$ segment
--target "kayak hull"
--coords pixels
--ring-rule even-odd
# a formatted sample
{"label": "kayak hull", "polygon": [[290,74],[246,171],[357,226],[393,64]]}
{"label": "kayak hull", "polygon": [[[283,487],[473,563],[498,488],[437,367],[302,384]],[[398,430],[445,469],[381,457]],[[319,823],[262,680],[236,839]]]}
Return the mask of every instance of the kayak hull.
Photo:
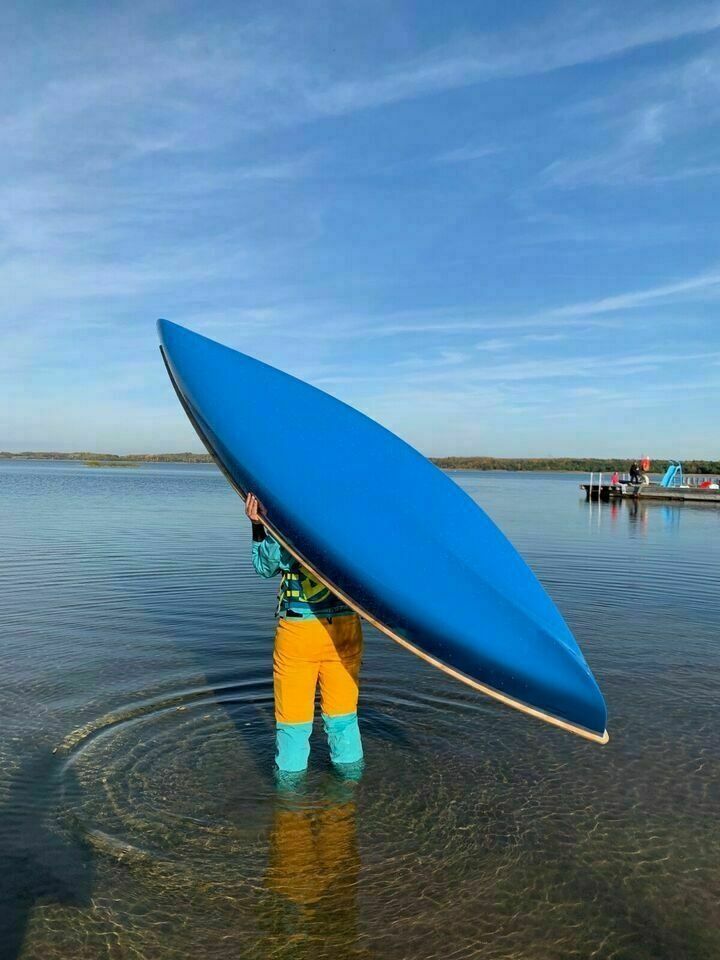
{"label": "kayak hull", "polygon": [[596,742],[607,742],[605,702],[572,634],[544,589],[509,541],[469,496],[417,451],[371,419],[320,390],[263,363],[165,320],[158,322],[163,356],[178,397],[204,444],[240,496],[255,492],[267,511],[267,526],[280,542],[334,592],[387,635],[444,672],[510,706]]}

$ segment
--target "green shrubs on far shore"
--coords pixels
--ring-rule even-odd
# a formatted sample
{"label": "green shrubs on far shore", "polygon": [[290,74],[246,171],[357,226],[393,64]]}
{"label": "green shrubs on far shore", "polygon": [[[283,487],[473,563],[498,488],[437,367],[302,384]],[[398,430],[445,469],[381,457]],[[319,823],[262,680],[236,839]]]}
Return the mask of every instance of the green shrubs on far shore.
{"label": "green shrubs on far shore", "polygon": [[[616,470],[621,473],[628,471],[631,462],[630,458],[504,458],[482,457],[444,457],[442,458],[430,458],[435,465],[446,470],[480,470],[564,472],[578,472],[582,473],[597,472],[610,473]],[[687,459],[682,461],[685,474],[720,474],[720,460],[695,460]],[[670,461],[663,459],[651,460],[651,473],[664,473]]]}
{"label": "green shrubs on far shore", "polygon": [[[450,456],[440,458],[430,457],[431,462],[444,470],[549,471],[590,473],[588,472],[627,472],[632,458],[511,458]],[[212,458],[206,453],[128,454],[124,455],[88,452],[27,452],[14,453],[0,450],[0,460],[61,460],[82,461],[85,465],[93,467],[108,466],[134,466],[144,463],[213,463]],[[686,475],[720,475],[720,460],[685,459],[682,464]],[[651,473],[664,473],[670,461],[661,458],[652,460]]]}

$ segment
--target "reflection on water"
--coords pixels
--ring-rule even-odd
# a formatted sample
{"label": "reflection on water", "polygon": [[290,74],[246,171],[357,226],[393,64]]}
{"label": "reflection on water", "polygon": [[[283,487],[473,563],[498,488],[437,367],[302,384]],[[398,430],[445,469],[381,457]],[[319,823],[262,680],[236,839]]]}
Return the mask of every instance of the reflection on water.
{"label": "reflection on water", "polygon": [[[357,838],[356,807],[353,791],[355,784],[349,781],[342,784],[329,783],[324,786],[322,803],[314,806],[304,801],[302,784],[293,790],[282,792],[275,805],[274,819],[269,841],[269,861],[265,880],[268,890],[278,895],[279,901],[273,914],[267,955],[317,956],[319,950],[338,957],[357,957],[358,920],[357,907],[357,891],[360,863]],[[300,939],[308,950],[302,953],[297,950]]]}
{"label": "reflection on water", "polygon": [[212,467],[164,465],[120,472],[59,463],[0,463],[3,550],[0,554],[0,639],[4,667],[0,680],[0,958],[56,960],[116,958],[405,958],[707,958],[720,956],[720,832],[720,748],[716,725],[720,670],[717,635],[720,606],[720,511],[687,505],[586,504],[573,476],[454,474],[514,539],[555,598],[582,645],[609,702],[611,743],[602,749],[521,717],[473,693],[368,629],[361,710],[366,766],[341,778],[332,768],[318,727],[307,777],[277,781],[273,771],[271,654],[274,585],[252,575],[248,535],[236,498]]}
{"label": "reflection on water", "polygon": [[705,515],[701,523],[707,523],[709,528],[713,530],[713,524],[720,526],[720,507],[711,504],[701,505],[690,503],[684,504],[640,501],[631,499],[622,500],[618,499],[605,504],[601,501],[587,501],[583,504],[587,514],[589,529],[600,528],[603,523],[613,523],[626,522],[630,528],[630,535],[644,535],[650,529],[650,525],[661,526],[666,530],[679,529],[684,515],[695,513]]}

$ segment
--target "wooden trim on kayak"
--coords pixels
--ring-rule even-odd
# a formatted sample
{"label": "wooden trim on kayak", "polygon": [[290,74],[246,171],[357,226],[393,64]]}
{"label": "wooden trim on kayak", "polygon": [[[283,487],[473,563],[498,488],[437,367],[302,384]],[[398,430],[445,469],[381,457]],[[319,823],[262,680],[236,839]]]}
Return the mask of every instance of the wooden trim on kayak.
{"label": "wooden trim on kayak", "polygon": [[[512,708],[593,742],[605,744],[610,740],[607,729],[602,735],[547,713],[475,680],[428,654],[392,630],[366,611],[313,567],[297,550],[292,547],[271,523],[263,518],[263,523],[280,544],[319,581],[364,619],[394,641],[441,671],[480,692]],[[181,392],[172,372],[162,345],[161,352],[169,377],[184,410],[204,446],[234,490],[245,501],[248,491],[242,490],[221,462],[199,425],[195,416]]]}

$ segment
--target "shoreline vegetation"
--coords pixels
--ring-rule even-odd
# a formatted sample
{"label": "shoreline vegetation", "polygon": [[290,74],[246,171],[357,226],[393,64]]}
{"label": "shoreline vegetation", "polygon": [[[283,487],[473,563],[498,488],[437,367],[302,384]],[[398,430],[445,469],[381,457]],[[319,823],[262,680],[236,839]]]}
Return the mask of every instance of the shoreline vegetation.
{"label": "shoreline vegetation", "polygon": [[[445,470],[569,472],[626,472],[631,462],[631,458],[576,458],[572,457],[548,458],[447,457],[436,458],[430,457],[431,462]],[[190,452],[157,454],[130,454],[124,455],[88,452],[74,452],[70,453],[27,451],[16,453],[0,451],[0,460],[59,460],[80,461],[91,467],[110,466],[130,466],[146,463],[213,463],[210,455]],[[686,474],[720,474],[720,460],[687,459],[682,461]],[[661,473],[665,471],[670,461],[660,458],[651,462],[652,473]]]}

